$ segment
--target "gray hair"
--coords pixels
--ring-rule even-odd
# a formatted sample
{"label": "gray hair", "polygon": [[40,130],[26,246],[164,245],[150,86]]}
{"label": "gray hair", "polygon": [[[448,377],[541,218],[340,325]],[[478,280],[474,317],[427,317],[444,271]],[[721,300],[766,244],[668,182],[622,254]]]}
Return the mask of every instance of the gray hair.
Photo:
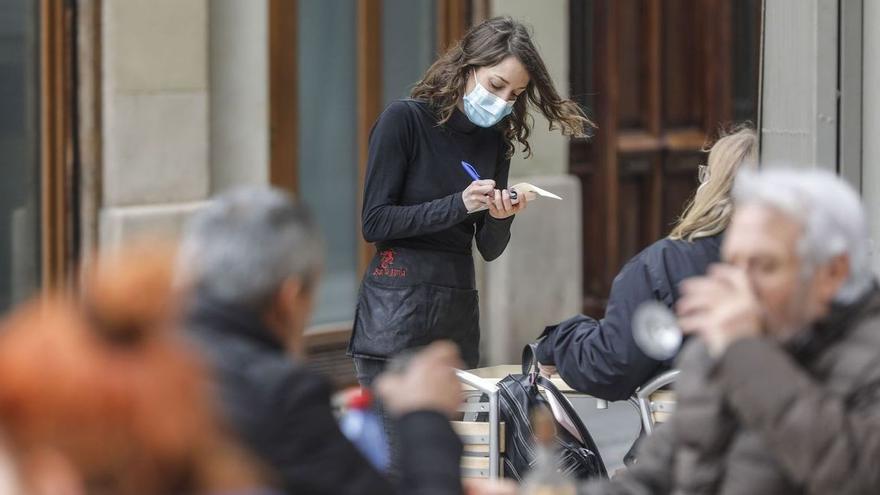
{"label": "gray hair", "polygon": [[846,303],[856,300],[872,286],[874,278],[870,266],[870,244],[865,210],[856,191],[847,183],[830,172],[819,169],[802,169],[780,166],[756,171],[744,170],[739,173],[733,191],[733,196],[736,204],[759,203],[766,205],[797,221],[803,228],[799,249],[808,269],[814,269],[838,255],[845,254],[849,255],[850,275],[835,297],[836,301]]}
{"label": "gray hair", "polygon": [[264,309],[285,280],[292,277],[298,278],[308,285],[318,273],[323,261],[323,242],[318,229],[305,207],[294,203],[288,195],[279,190],[266,187],[249,187],[231,191],[212,200],[208,206],[194,215],[186,225],[181,243],[179,261],[183,278],[193,284],[197,293],[221,302],[256,310]]}

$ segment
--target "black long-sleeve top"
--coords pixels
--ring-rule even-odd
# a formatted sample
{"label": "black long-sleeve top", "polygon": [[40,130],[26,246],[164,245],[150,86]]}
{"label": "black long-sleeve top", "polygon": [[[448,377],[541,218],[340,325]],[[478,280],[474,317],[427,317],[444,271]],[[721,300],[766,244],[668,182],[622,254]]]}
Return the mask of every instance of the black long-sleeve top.
{"label": "black long-sleeve top", "polygon": [[470,254],[474,238],[481,254],[488,262],[500,256],[509,241],[512,217],[501,220],[491,217],[486,210],[468,215],[461,193],[473,180],[462,168],[461,161],[466,161],[476,168],[482,179],[495,179],[497,189],[506,188],[510,163],[501,131],[496,128],[482,128],[473,124],[457,108],[445,124],[438,126],[436,114],[425,101],[408,99],[391,103],[380,116],[371,132],[362,216],[364,238],[383,247],[405,247]]}

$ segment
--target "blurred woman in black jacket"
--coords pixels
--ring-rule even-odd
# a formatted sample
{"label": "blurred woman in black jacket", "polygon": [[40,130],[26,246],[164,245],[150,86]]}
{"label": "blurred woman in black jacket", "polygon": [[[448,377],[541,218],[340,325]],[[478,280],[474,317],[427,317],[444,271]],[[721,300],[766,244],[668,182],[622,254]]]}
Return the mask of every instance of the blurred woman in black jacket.
{"label": "blurred woman in black jacket", "polygon": [[744,127],[719,139],[711,148],[707,164],[699,167],[700,186],[671,234],[648,247],[629,261],[614,279],[604,317],[600,320],[580,315],[545,329],[537,349],[537,357],[543,374],[557,373],[574,389],[605,400],[622,400],[628,398],[643,383],[670,366],[672,360],[658,361],[647,356],[635,345],[630,324],[633,312],[644,301],[657,300],[671,307],[679,297],[678,284],[684,279],[704,273],[709,265],[718,261],[722,235],[732,215],[731,187],[740,166],[757,166],[758,141],[755,131]]}

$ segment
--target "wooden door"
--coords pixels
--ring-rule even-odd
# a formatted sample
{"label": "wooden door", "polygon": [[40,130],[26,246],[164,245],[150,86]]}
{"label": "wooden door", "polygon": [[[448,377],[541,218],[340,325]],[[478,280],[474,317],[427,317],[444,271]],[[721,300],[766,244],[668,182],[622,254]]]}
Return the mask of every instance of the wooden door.
{"label": "wooden door", "polygon": [[570,172],[580,178],[583,187],[584,279],[584,312],[597,317],[602,314],[612,279],[624,262],[643,248],[668,233],[697,184],[696,167],[705,160],[704,147],[714,139],[720,126],[755,118],[757,106],[760,0],[571,0],[571,93],[588,111],[598,126],[592,139],[571,141]]}

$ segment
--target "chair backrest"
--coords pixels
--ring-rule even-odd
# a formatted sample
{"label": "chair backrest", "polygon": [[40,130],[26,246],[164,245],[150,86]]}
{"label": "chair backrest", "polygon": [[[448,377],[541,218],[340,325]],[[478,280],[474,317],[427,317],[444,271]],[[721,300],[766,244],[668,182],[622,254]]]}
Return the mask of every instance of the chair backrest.
{"label": "chair backrest", "polygon": [[462,476],[468,478],[498,478],[502,476],[501,459],[504,449],[504,423],[500,421],[498,406],[498,389],[494,382],[465,371],[457,370],[456,373],[463,386],[462,402],[458,409],[463,413],[463,421],[452,421],[453,427],[460,437],[464,446],[463,456],[461,462]]}
{"label": "chair backrest", "polygon": [[[461,460],[461,470],[463,478],[490,478],[490,423],[483,421],[453,421],[452,425],[462,442],[463,446],[463,454]],[[499,424],[499,452],[502,456],[504,452],[504,423]],[[499,474],[504,471],[499,469]]]}
{"label": "chair backrest", "polygon": [[624,457],[624,463],[629,466],[636,461],[637,446],[644,437],[653,433],[655,426],[668,420],[675,407],[675,392],[664,388],[674,383],[679,373],[679,370],[669,370],[653,378],[638,389],[629,401],[638,411],[641,423],[640,433]]}
{"label": "chair backrest", "polygon": [[634,403],[639,412],[643,430],[646,434],[652,434],[655,425],[666,421],[675,408],[675,391],[665,389],[677,379],[680,370],[670,370],[659,375],[640,387],[630,401]]}
{"label": "chair backrest", "polygon": [[648,403],[651,413],[651,418],[654,425],[666,422],[674,411],[676,402],[676,393],[672,390],[659,390],[649,396]]}
{"label": "chair backrest", "polygon": [[308,358],[306,362],[309,369],[331,379],[335,389],[339,390],[358,384],[351,359],[346,353],[351,335],[351,324],[346,325],[327,325],[311,328],[304,336],[304,347]]}

